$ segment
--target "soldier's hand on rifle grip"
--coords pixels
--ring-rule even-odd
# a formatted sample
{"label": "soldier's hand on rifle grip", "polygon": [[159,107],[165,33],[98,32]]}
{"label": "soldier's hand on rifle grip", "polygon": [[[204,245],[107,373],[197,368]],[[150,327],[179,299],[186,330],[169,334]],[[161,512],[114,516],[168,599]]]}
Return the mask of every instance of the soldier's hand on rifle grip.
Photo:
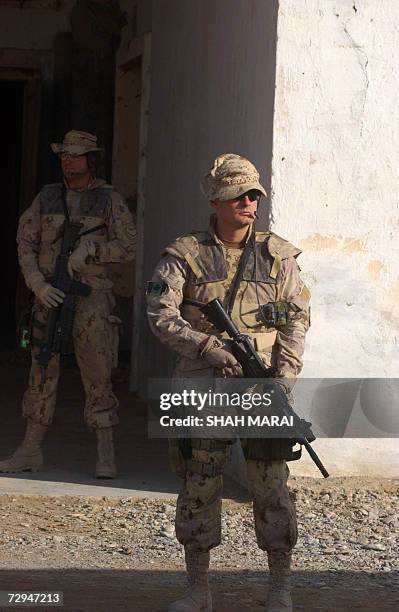
{"label": "soldier's hand on rifle grip", "polygon": [[59,289],[54,287],[48,283],[45,283],[42,287],[36,294],[38,298],[47,308],[56,307],[63,302],[65,297],[65,293]]}
{"label": "soldier's hand on rifle grip", "polygon": [[241,367],[237,360],[231,352],[225,349],[223,343],[215,336],[210,336],[206,343],[204,344],[200,353],[203,358],[207,361],[210,366],[222,370],[227,368],[235,373],[237,368],[242,373]]}
{"label": "soldier's hand on rifle grip", "polygon": [[65,293],[59,289],[55,288],[49,283],[45,279],[41,272],[33,272],[29,278],[29,285],[36,297],[48,308],[55,307],[62,303],[65,297]]}
{"label": "soldier's hand on rifle grip", "polygon": [[73,271],[82,272],[87,264],[87,257],[94,257],[96,250],[96,246],[94,242],[87,240],[88,241],[81,242],[77,248],[73,251],[69,258],[67,268],[69,276],[73,279]]}

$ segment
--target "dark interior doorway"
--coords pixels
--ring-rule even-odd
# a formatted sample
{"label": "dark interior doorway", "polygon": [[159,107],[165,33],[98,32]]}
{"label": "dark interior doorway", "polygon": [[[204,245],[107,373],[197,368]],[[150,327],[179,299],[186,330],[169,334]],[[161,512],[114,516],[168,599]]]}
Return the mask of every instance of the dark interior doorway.
{"label": "dark interior doorway", "polygon": [[1,287],[0,318],[0,350],[15,348],[16,336],[16,295],[18,271],[17,249],[15,240],[20,209],[21,162],[22,152],[23,116],[25,80],[16,81],[0,80],[0,95],[2,110],[0,158],[1,210],[0,237]]}

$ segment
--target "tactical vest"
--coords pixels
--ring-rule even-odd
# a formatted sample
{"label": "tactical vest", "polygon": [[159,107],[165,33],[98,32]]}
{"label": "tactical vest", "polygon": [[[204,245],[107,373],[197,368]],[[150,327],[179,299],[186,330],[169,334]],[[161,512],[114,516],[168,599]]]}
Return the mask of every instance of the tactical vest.
{"label": "tactical vest", "polygon": [[[271,232],[256,232],[255,252],[250,252],[244,270],[231,315],[234,322],[240,331],[250,336],[255,347],[267,365],[276,365],[276,344],[277,330],[275,326],[266,324],[260,314],[260,305],[282,303],[281,262],[288,257],[296,257],[302,252],[285,240]],[[218,297],[226,308],[234,273],[232,269],[228,275],[223,246],[215,240],[209,232],[193,232],[178,239],[166,248],[166,252],[187,262],[188,266],[188,276],[183,289],[184,296],[206,302]],[[246,459],[260,459],[268,461],[278,461],[282,459],[289,461],[300,459],[301,451],[293,451],[293,442],[288,439],[256,439],[250,438],[240,440]],[[218,474],[218,469],[211,465],[202,463],[185,456],[177,440],[171,440],[169,453],[172,469],[184,477],[186,469],[202,474],[207,473],[212,476]],[[223,338],[226,337],[211,325],[198,308],[182,304],[182,316],[195,330]],[[180,358],[179,369],[203,367],[203,360]],[[209,449],[215,449],[224,442],[217,440],[193,440],[189,442],[197,449],[202,444],[210,444]]]}
{"label": "tactical vest", "polygon": [[[38,261],[41,272],[47,277],[51,276],[54,272],[57,257],[60,253],[65,215],[64,215],[62,199],[63,183],[58,183],[45,186],[40,192],[41,240]],[[102,186],[82,192],[79,210],[79,216],[74,218],[82,224],[82,233],[104,223],[109,216],[112,201],[111,196],[114,187],[107,185]],[[85,277],[94,276],[101,279],[107,279],[107,265],[93,264],[85,267]],[[109,240],[107,228],[104,227],[82,237],[78,243],[88,240],[92,240],[98,243],[106,242]]]}
{"label": "tactical vest", "polygon": [[[271,365],[271,354],[277,335],[275,326],[267,324],[261,314],[260,305],[281,303],[281,287],[280,276],[281,260],[291,256],[297,257],[301,251],[272,232],[256,232],[255,249],[251,251],[247,260],[232,311],[231,316],[238,329],[251,337],[256,349],[261,353],[267,363]],[[218,297],[225,307],[234,274],[228,273],[222,244],[216,242],[209,232],[193,232],[178,239],[166,248],[167,253],[185,260],[188,265],[188,277],[184,286],[184,296],[206,302]],[[182,317],[189,322],[193,329],[205,333],[223,337],[204,316],[198,308],[182,304]]]}

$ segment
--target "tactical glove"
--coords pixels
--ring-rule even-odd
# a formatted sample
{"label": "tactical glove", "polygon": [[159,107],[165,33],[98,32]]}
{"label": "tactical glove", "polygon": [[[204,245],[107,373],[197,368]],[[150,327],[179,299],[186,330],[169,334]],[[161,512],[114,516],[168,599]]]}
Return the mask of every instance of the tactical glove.
{"label": "tactical glove", "polygon": [[83,272],[84,268],[87,264],[87,257],[94,257],[96,250],[96,244],[92,241],[84,241],[77,247],[69,257],[67,269],[70,276],[73,277],[73,272]]}
{"label": "tactical glove", "polygon": [[225,349],[223,344],[219,339],[214,336],[210,336],[200,352],[201,356],[207,361],[209,365],[220,370],[229,369],[233,375],[242,375],[242,370],[240,365],[232,353]]}
{"label": "tactical glove", "polygon": [[55,307],[62,303],[65,297],[65,293],[59,289],[55,288],[49,283],[45,281],[44,276],[40,272],[32,273],[28,283],[36,296],[47,308]]}

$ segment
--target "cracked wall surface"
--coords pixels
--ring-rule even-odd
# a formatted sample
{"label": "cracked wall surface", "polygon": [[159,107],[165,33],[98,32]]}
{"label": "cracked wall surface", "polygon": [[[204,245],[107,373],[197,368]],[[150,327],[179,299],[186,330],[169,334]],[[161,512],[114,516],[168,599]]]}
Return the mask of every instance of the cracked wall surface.
{"label": "cracked wall surface", "polygon": [[[279,7],[272,177],[272,229],[305,250],[299,261],[305,278],[312,291],[312,326],[308,336],[303,377],[397,377],[399,369],[399,266],[398,249],[399,223],[398,170],[399,110],[396,103],[398,84],[397,75],[399,4],[388,0],[337,1],[315,0],[280,0]],[[372,472],[375,466],[382,474],[389,464],[399,474],[397,441],[370,440],[353,443],[347,439],[341,447],[341,441],[319,441],[320,449],[340,450],[337,470],[345,473]],[[380,467],[372,464],[377,455]]]}

